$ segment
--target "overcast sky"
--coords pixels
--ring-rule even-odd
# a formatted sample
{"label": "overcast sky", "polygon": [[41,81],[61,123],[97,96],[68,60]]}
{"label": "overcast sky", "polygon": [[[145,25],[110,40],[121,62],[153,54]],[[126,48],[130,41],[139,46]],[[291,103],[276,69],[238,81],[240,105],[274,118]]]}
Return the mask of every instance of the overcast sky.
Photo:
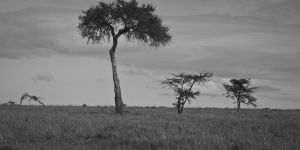
{"label": "overcast sky", "polygon": [[[156,8],[156,12],[170,28],[173,39],[169,46],[152,49],[140,43],[120,39],[116,54],[119,74],[124,102],[128,105],[146,106],[150,105],[161,106],[172,106],[174,95],[171,90],[162,88],[159,82],[174,73],[187,72],[191,73],[208,72],[213,72],[216,76],[205,86],[198,87],[202,93],[189,107],[235,107],[231,100],[223,96],[224,91],[222,84],[232,78],[252,78],[254,86],[260,87],[254,96],[258,98],[257,104],[259,108],[300,108],[300,0],[294,0],[142,0],[141,2],[152,3]],[[96,4],[97,0],[0,0],[0,104],[9,101],[18,101],[23,92],[43,97],[43,103],[54,105],[58,104],[69,105],[114,105],[114,98],[111,66],[108,51],[111,43],[106,43],[99,45],[87,45],[86,40],[81,38],[76,27],[82,9],[86,9],[92,4]]]}

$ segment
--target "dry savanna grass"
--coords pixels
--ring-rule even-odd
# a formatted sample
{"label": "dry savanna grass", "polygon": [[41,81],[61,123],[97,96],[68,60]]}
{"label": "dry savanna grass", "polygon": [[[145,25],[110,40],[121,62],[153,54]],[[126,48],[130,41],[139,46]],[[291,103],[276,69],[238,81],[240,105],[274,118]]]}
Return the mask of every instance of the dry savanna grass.
{"label": "dry savanna grass", "polygon": [[0,150],[94,150],[99,149],[103,150],[110,149],[139,150],[157,150],[161,149],[172,150],[250,150],[293,150],[300,149],[300,110],[243,109],[238,112],[233,109],[201,108],[192,108],[184,109],[183,114],[178,115],[175,109],[159,107],[127,107],[125,114],[121,116],[114,113],[114,107],[90,107],[68,106],[16,106],[0,106]]}

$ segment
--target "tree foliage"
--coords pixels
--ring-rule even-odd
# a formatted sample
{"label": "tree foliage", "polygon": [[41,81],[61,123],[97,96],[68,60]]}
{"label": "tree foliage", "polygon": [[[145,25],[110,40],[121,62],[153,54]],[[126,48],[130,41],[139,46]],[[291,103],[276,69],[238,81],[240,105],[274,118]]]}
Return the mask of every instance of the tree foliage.
{"label": "tree foliage", "polygon": [[170,78],[165,79],[167,80],[161,81],[162,86],[168,87],[174,90],[176,94],[176,100],[173,104],[177,109],[179,114],[182,113],[184,106],[186,102],[191,103],[191,100],[193,100],[197,98],[195,97],[200,95],[200,91],[195,91],[194,92],[193,87],[196,83],[197,85],[204,84],[210,80],[210,78],[214,75],[211,73],[189,74],[185,73],[181,73],[179,74],[172,74],[173,76],[174,77]]}
{"label": "tree foliage", "polygon": [[162,19],[154,14],[155,8],[150,4],[144,4],[139,6],[137,0],[132,0],[128,2],[124,0],[118,0],[111,3],[99,2],[97,6],[92,6],[87,10],[83,10],[81,15],[79,17],[80,22],[78,27],[83,38],[86,38],[94,43],[100,43],[106,40],[104,39],[110,40],[112,36],[114,38],[119,38],[123,33],[129,41],[133,40],[137,40],[155,47],[162,46],[166,45],[171,39],[171,35],[169,33],[169,28],[162,24]]}
{"label": "tree foliage", "polygon": [[231,84],[225,83],[223,85],[226,90],[226,94],[223,94],[228,98],[234,99],[237,104],[237,110],[241,109],[240,108],[240,104],[242,103],[256,107],[257,106],[255,103],[257,99],[251,95],[257,91],[255,90],[259,87],[253,87],[251,84],[251,79],[249,78],[244,78],[240,79],[232,79],[229,81],[230,83]]}

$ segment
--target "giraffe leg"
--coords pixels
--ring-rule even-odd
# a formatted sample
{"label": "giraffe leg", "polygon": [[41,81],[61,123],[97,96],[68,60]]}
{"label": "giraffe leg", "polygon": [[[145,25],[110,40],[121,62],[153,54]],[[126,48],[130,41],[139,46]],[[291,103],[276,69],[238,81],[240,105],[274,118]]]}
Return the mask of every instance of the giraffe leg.
{"label": "giraffe leg", "polygon": [[35,97],[36,101],[37,101],[44,106],[46,105],[39,100],[42,99],[42,97]]}

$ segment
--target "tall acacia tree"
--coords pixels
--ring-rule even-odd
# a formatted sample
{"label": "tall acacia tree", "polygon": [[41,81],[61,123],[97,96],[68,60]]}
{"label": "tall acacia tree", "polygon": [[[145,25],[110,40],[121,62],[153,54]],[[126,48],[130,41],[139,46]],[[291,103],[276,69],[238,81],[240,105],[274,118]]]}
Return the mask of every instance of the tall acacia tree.
{"label": "tall acacia tree", "polygon": [[117,0],[110,3],[100,2],[94,6],[92,4],[88,10],[83,10],[81,15],[79,17],[79,23],[78,28],[82,37],[87,39],[89,44],[91,40],[93,44],[97,43],[101,43],[106,40],[110,41],[112,39],[113,43],[109,51],[112,67],[115,97],[115,105],[117,113],[122,114],[123,110],[123,102],[121,92],[120,84],[117,72],[117,69],[115,57],[115,52],[118,44],[118,40],[121,35],[125,36],[127,40],[131,41],[136,40],[140,42],[146,43],[150,45],[150,47],[155,47],[164,46],[171,41],[171,36],[169,32],[169,28],[162,24],[162,19],[154,14],[155,8],[150,4],[145,4],[139,5],[136,0],[127,1],[123,0]]}
{"label": "tall acacia tree", "polygon": [[257,99],[251,95],[256,91],[256,89],[259,87],[253,87],[251,84],[251,79],[249,78],[243,78],[241,79],[231,79],[229,82],[232,84],[224,83],[223,85],[226,90],[226,94],[224,94],[226,97],[231,98],[237,103],[237,109],[239,112],[240,106],[241,102],[242,103],[256,107],[256,105],[255,103]]}

